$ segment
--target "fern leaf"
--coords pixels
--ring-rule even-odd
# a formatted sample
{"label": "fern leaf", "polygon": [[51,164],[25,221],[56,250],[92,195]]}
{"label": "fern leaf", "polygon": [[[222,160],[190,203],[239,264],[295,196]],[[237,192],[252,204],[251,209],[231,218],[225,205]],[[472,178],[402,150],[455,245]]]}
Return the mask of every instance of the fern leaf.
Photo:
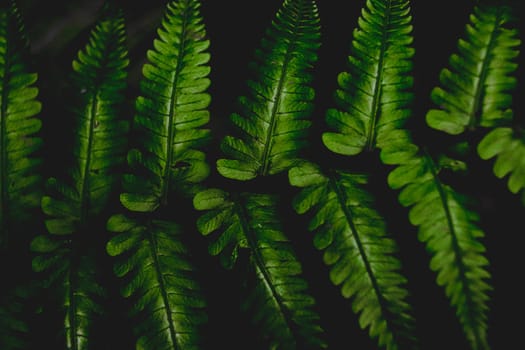
{"label": "fern leaf", "polygon": [[79,95],[74,107],[75,127],[75,143],[73,147],[74,163],[70,169],[70,178],[67,182],[52,178],[48,182],[48,186],[56,193],[56,197],[46,196],[42,199],[42,210],[52,218],[45,223],[51,233],[62,234],[70,234],[80,227],[84,227],[89,218],[94,217],[105,209],[109,196],[115,189],[120,178],[116,168],[122,165],[127,144],[126,139],[129,123],[118,115],[124,98],[123,93],[126,86],[127,73],[126,68],[129,62],[125,45],[124,21],[122,15],[102,19],[92,32],[88,45],[78,53],[77,59],[73,61],[74,74],[72,78]]}
{"label": "fern leaf", "polygon": [[41,159],[35,153],[41,147],[41,138],[36,135],[41,130],[41,120],[35,116],[41,111],[41,104],[37,99],[39,91],[35,84],[37,80],[37,74],[30,71],[28,60],[28,44],[22,19],[14,1],[4,1],[0,8],[0,248],[6,248],[9,240],[9,234],[18,224],[26,222],[31,215],[31,210],[38,208],[41,194],[41,178],[39,174]]}
{"label": "fern leaf", "polygon": [[348,71],[340,73],[338,77],[339,88],[335,95],[337,108],[327,109],[326,122],[331,131],[323,133],[322,139],[326,147],[333,152],[345,155],[356,155],[364,151],[371,151],[380,143],[382,135],[403,125],[410,114],[409,106],[413,99],[413,93],[409,91],[413,84],[413,79],[408,73],[412,70],[414,50],[411,46],[413,39],[411,35],[412,30],[409,1],[405,0],[368,0],[358,22],[358,28],[354,29],[351,52],[348,58]]}
{"label": "fern leaf", "polygon": [[46,272],[48,276],[44,283],[45,288],[54,290],[53,300],[58,299],[61,307],[64,312],[62,328],[60,334],[62,345],[65,349],[89,349],[93,340],[91,335],[94,323],[103,313],[102,301],[105,297],[105,291],[97,279],[96,271],[98,271],[96,254],[92,251],[73,249],[50,237],[41,235],[32,240],[31,249],[39,255],[33,259],[33,268],[37,273]]}
{"label": "fern leaf", "polygon": [[362,328],[369,328],[369,333],[372,338],[378,338],[378,345],[389,349],[405,349],[415,345],[414,324],[411,307],[407,302],[408,291],[405,287],[406,279],[401,273],[401,263],[396,256],[398,249],[396,242],[388,235],[383,218],[374,209],[374,200],[363,187],[367,182],[366,176],[354,174],[343,171],[332,171],[329,175],[325,175],[318,166],[307,162],[289,170],[289,180],[292,185],[303,189],[293,200],[294,209],[300,214],[313,211],[309,229],[315,232],[314,244],[316,248],[324,251],[323,260],[330,268],[330,279],[334,285],[340,286],[343,298],[352,298],[353,311],[359,315],[359,323]]}
{"label": "fern leaf", "polygon": [[201,288],[195,278],[196,270],[190,263],[191,259],[189,251],[181,242],[184,232],[175,223],[159,220],[148,220],[144,223],[121,215],[113,215],[106,225],[109,231],[117,233],[107,244],[107,250],[110,255],[118,258],[114,268],[116,275],[125,279],[122,296],[134,298],[135,302],[132,308],[132,316],[136,319],[135,330],[138,336],[137,349],[200,349],[203,341],[201,328],[207,321],[207,316],[204,310],[206,303]]}
{"label": "fern leaf", "polygon": [[48,179],[48,189],[40,204],[46,217],[45,224],[49,234],[35,237],[30,246],[37,255],[33,260],[33,270],[47,274],[47,283],[57,291],[66,315],[64,323],[66,349],[87,349],[89,342],[90,327],[96,314],[100,313],[100,307],[96,300],[103,295],[102,288],[96,282],[96,270],[92,252],[95,248],[93,242],[98,242],[103,236],[95,237],[100,229],[91,224],[106,208],[109,196],[114,192],[120,178],[116,170],[124,159],[128,123],[119,117],[119,109],[123,101],[123,91],[126,85],[128,59],[125,44],[124,20],[121,12],[108,9],[91,32],[88,43],[73,62],[74,73],[72,77],[78,98],[73,105],[75,121],[75,143],[73,147],[74,162],[70,168],[69,178],[64,181],[53,178]]}
{"label": "fern leaf", "polygon": [[431,254],[430,268],[437,273],[437,284],[443,287],[447,296],[455,310],[464,332],[473,349],[488,349],[487,334],[487,325],[489,293],[492,289],[488,282],[491,276],[487,268],[489,263],[484,254],[486,249],[480,240],[484,237],[484,233],[478,225],[479,218],[477,214],[470,210],[468,198],[458,193],[440,179],[439,174],[441,169],[428,154],[419,151],[417,154],[401,163],[388,175],[388,182],[391,188],[400,190],[398,198],[402,205],[409,208],[409,221],[418,228],[418,239],[426,244],[426,249]]}
{"label": "fern leaf", "polygon": [[143,78],[141,82],[141,94],[136,101],[136,114],[134,121],[137,136],[141,141],[140,149],[132,150],[127,162],[137,170],[132,174],[126,176],[124,182],[125,192],[121,196],[121,202],[128,209],[133,211],[150,212],[168,203],[168,196],[174,189],[186,193],[193,193],[195,185],[208,176],[209,171],[204,154],[197,148],[209,141],[209,130],[201,128],[209,121],[209,112],[207,108],[211,100],[210,96],[206,91],[210,84],[209,78],[210,68],[208,64],[211,55],[207,52],[209,46],[200,10],[200,2],[195,0],[169,1],[158,35],[153,44],[154,48],[147,53],[148,63],[143,66]]}
{"label": "fern leaf", "polygon": [[230,120],[234,128],[235,135],[228,135],[222,140],[221,148],[227,158],[217,160],[217,171],[225,177],[240,180],[249,180],[259,175],[264,176],[278,173],[288,169],[294,162],[305,144],[307,132],[311,123],[309,119],[313,108],[314,91],[310,84],[312,79],[310,70],[317,59],[316,51],[319,46],[320,32],[319,17],[315,1],[311,0],[285,0],[276,17],[261,43],[260,49],[256,51],[256,60],[253,66],[256,77],[248,82],[249,95],[240,97],[239,102],[240,111],[231,115]]}
{"label": "fern leaf", "polygon": [[242,307],[253,316],[253,322],[264,338],[269,339],[268,348],[294,349],[299,348],[318,349],[326,346],[322,338],[322,329],[318,323],[319,318],[314,309],[315,301],[307,292],[308,284],[301,276],[303,270],[290,242],[282,231],[276,208],[276,199],[273,195],[243,193],[231,198],[226,192],[216,189],[208,189],[197,194],[194,198],[195,209],[206,211],[197,221],[197,226],[202,235],[214,235],[214,240],[208,248],[212,255],[221,255],[225,267],[232,268],[241,249],[248,251],[250,256],[251,285],[249,289],[250,296]]}
{"label": "fern leaf", "polygon": [[507,183],[508,188],[512,193],[516,194],[525,187],[525,139],[524,134],[507,127],[499,127],[489,132],[478,145],[477,149],[479,154],[482,159],[487,160],[495,158],[493,169],[494,174],[500,179],[508,176]]}
{"label": "fern leaf", "polygon": [[433,101],[439,108],[430,110],[426,116],[427,124],[433,128],[454,135],[480,127],[489,127],[506,125],[512,120],[512,112],[510,108],[512,101],[511,91],[516,87],[517,80],[513,75],[518,67],[515,59],[519,53],[520,40],[517,38],[518,30],[511,27],[515,19],[511,7],[499,5],[480,5],[475,7],[470,17],[470,22],[466,27],[465,37],[459,40],[457,53],[452,54],[449,60],[449,67],[441,70],[440,79],[441,86],[436,87],[432,90],[431,97]]}

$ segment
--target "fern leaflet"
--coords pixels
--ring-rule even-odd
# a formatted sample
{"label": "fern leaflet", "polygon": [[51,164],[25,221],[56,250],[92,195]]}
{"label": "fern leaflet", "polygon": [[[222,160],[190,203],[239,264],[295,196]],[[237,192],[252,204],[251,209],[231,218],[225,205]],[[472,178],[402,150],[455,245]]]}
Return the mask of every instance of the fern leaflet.
{"label": "fern leaflet", "polygon": [[525,187],[525,137],[523,132],[515,131],[509,127],[500,127],[492,130],[482,139],[477,148],[479,154],[481,158],[487,160],[495,157],[493,169],[494,174],[499,178],[503,178],[508,176],[507,183],[508,189],[513,193],[517,193]]}

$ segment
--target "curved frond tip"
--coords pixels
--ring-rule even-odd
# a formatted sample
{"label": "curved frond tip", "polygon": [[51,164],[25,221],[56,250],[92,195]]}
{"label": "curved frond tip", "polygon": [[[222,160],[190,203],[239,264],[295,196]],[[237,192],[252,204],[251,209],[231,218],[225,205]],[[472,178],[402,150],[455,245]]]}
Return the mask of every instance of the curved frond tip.
{"label": "curved frond tip", "polygon": [[456,136],[468,130],[473,130],[479,127],[491,127],[508,125],[512,118],[510,107],[512,103],[512,96],[511,91],[516,87],[517,81],[514,75],[518,66],[515,60],[519,53],[520,41],[517,37],[518,29],[514,27],[516,20],[511,7],[500,5],[477,5],[470,17],[470,22],[466,27],[465,37],[458,40],[458,52],[450,56],[449,67],[442,70],[439,77],[441,85],[433,89],[431,95],[432,100],[439,108],[429,110],[426,116],[427,123],[430,127]]}
{"label": "curved frond tip", "polygon": [[389,133],[401,127],[410,115],[410,105],[413,99],[413,94],[410,90],[413,85],[413,78],[410,74],[413,66],[412,58],[414,55],[411,19],[409,1],[403,0],[386,1],[380,0],[367,0],[358,22],[358,28],[353,31],[354,35],[348,60],[348,71],[341,72],[338,77],[338,89],[335,96],[337,107],[328,109],[325,118],[329,130],[322,135],[323,144],[332,152],[345,155],[354,155],[375,149]]}
{"label": "curved frond tip", "polygon": [[261,43],[260,49],[256,51],[256,60],[253,65],[255,77],[248,82],[249,95],[240,97],[239,102],[240,112],[230,115],[230,121],[234,128],[235,135],[228,135],[222,140],[221,148],[226,158],[217,160],[217,171],[225,177],[240,180],[249,180],[259,176],[264,176],[278,173],[288,169],[296,161],[301,150],[304,146],[311,121],[309,120],[313,107],[314,90],[311,85],[312,76],[311,69],[317,59],[317,50],[320,45],[320,21],[315,1],[311,0],[285,0],[283,5]]}
{"label": "curved frond tip", "polygon": [[200,2],[196,0],[170,1],[167,5],[166,11],[152,48],[147,53],[148,62],[143,67],[143,78],[140,85],[140,94],[135,103],[136,111],[134,126],[140,143],[128,156],[128,162],[134,172],[125,176],[124,192],[121,196],[121,202],[130,211],[151,212],[160,206],[166,206],[171,193],[176,192],[192,196],[198,189],[197,185],[208,176],[209,170],[204,153],[198,149],[210,140],[210,131],[204,127],[209,121],[209,106],[211,97],[207,90],[210,85],[209,44],[200,10]]}
{"label": "curved frond tip", "polygon": [[77,97],[68,106],[74,119],[74,140],[69,171],[65,179],[49,178],[46,192],[41,201],[41,207],[45,217],[45,223],[48,233],[34,238],[31,243],[31,249],[36,255],[32,261],[33,270],[42,273],[49,291],[56,293],[60,304],[57,308],[65,313],[61,339],[66,347],[73,350],[86,349],[91,343],[91,333],[97,317],[102,313],[101,300],[106,292],[98,282],[98,261],[93,254],[94,245],[101,237],[86,237],[103,231],[103,227],[97,227],[92,224],[107,207],[110,196],[115,190],[121,178],[116,170],[124,161],[128,123],[119,116],[124,99],[123,92],[126,86],[128,60],[125,39],[124,21],[121,12],[116,11],[111,15],[103,14],[91,32],[87,45],[80,51],[73,63],[72,84]]}

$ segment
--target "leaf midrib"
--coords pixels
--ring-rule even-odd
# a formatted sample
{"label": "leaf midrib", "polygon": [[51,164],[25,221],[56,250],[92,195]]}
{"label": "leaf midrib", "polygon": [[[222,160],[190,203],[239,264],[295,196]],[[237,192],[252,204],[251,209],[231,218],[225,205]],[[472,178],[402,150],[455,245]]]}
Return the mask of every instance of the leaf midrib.
{"label": "leaf midrib", "polygon": [[[94,141],[98,102],[98,94],[100,87],[97,81],[90,95],[90,104],[88,142],[86,160],[82,175],[79,194],[80,192],[80,227],[85,227],[89,221],[90,197],[89,188],[89,184],[92,159],[92,149]],[[70,282],[69,296],[70,300],[70,309],[73,311],[69,313],[69,318],[70,326],[73,330],[70,334],[70,340],[74,349],[79,349],[76,330],[78,326],[76,311],[77,307],[75,292],[74,292],[78,281],[79,263],[75,258],[78,254],[73,254],[74,248],[78,245],[73,245],[70,261],[72,261],[71,266],[75,266],[76,269],[70,268],[68,279]],[[97,68],[104,67],[109,61],[109,55],[112,45],[104,46],[104,40],[101,40],[102,46],[106,47],[100,60]],[[109,43],[113,43],[112,38],[113,31],[116,27],[112,26],[105,37]],[[75,260],[78,263],[74,264]]]}
{"label": "leaf midrib", "polygon": [[[432,174],[442,204],[444,209],[454,251],[454,261],[459,270],[459,278],[463,292],[466,297],[465,302],[467,306],[466,311],[466,315],[469,321],[468,327],[475,324],[476,317],[473,313],[475,307],[471,290],[468,286],[470,284],[466,276],[467,269],[462,259],[461,258],[464,254],[459,242],[448,203],[448,199],[447,192],[444,188],[438,176],[438,169],[430,156],[427,153],[424,158]],[[477,327],[472,327],[472,331],[475,337],[476,345],[480,345],[484,344],[483,338],[479,333]]]}
{"label": "leaf midrib", "polygon": [[481,114],[480,107],[482,100],[482,96],[484,92],[484,88],[489,69],[491,54],[494,48],[496,43],[497,33],[499,28],[498,24],[503,16],[503,12],[499,11],[495,19],[494,23],[494,27],[490,35],[489,41],[487,45],[481,65],[479,77],[477,84],[476,84],[474,96],[473,95],[474,103],[472,109],[470,112],[468,127],[469,130],[474,130],[478,125],[478,119],[481,121],[483,117]]}
{"label": "leaf midrib", "polygon": [[260,271],[263,277],[263,282],[266,286],[266,290],[269,290],[273,299],[278,304],[278,311],[288,326],[289,331],[294,335],[294,331],[293,323],[289,322],[292,318],[281,297],[274,286],[270,272],[266,269],[265,260],[262,255],[257,244],[258,238],[256,234],[252,230],[250,226],[250,217],[245,207],[245,202],[241,202],[241,197],[240,195],[235,203],[236,210],[238,214],[238,218],[240,222],[252,254],[250,255],[252,256],[256,266]]}
{"label": "leaf midrib", "polygon": [[173,350],[178,350],[179,348],[177,341],[177,332],[175,329],[172,314],[173,313],[167,292],[166,291],[166,283],[164,279],[163,274],[158,257],[160,255],[158,245],[153,229],[152,224],[148,225],[147,236],[148,241],[151,248],[151,255],[156,275],[156,279],[159,285],[159,289],[163,303],[165,312],[168,323],[168,327],[171,340],[174,347]]}
{"label": "leaf midrib", "polygon": [[[354,223],[353,214],[347,205],[348,199],[345,192],[339,184],[339,178],[335,172],[329,175],[329,185],[333,190],[336,195],[339,205],[345,217],[352,234],[351,236],[353,239],[358,249],[360,257],[364,264],[367,275],[372,285],[373,290],[382,311],[380,315],[385,315],[390,314],[386,301],[383,296],[377,280],[365,250],[358,231]],[[389,326],[387,331],[394,336],[393,331],[392,333]],[[386,324],[390,323],[385,316]]]}
{"label": "leaf midrib", "polygon": [[383,22],[383,29],[381,39],[380,55],[379,55],[377,67],[377,74],[373,90],[373,99],[371,111],[371,117],[370,124],[367,136],[367,141],[365,147],[366,151],[373,151],[375,143],[376,133],[376,126],[379,118],[378,113],[380,101],[382,93],[381,83],[383,79],[383,68],[387,47],[386,43],[388,35],[387,34],[387,28],[390,23],[391,14],[392,0],[389,0],[387,5],[385,7],[385,18]]}
{"label": "leaf midrib", "polygon": [[[270,115],[270,123],[269,130],[266,136],[264,144],[262,163],[262,167],[259,171],[259,175],[264,176],[268,175],[270,168],[270,163],[271,149],[272,151],[271,143],[277,124],[277,113],[282,97],[282,92],[290,60],[296,46],[295,42],[298,35],[297,25],[293,25],[293,32],[290,37],[291,39],[288,44],[283,64],[281,68],[276,91],[274,95],[275,100]],[[292,16],[297,17],[294,13]]]}
{"label": "leaf midrib", "polygon": [[161,194],[161,203],[163,206],[167,206],[170,187],[171,173],[171,167],[173,160],[173,154],[172,156],[175,130],[174,122],[176,111],[176,101],[178,97],[178,92],[177,85],[182,68],[182,63],[185,53],[187,39],[185,34],[188,26],[189,16],[188,12],[191,10],[190,4],[186,4],[187,6],[181,15],[183,19],[182,22],[182,26],[180,38],[179,52],[184,53],[179,56],[175,68],[175,73],[172,80],[172,89],[169,102],[169,111],[168,132],[166,150],[166,162],[163,175],[163,180]]}
{"label": "leaf midrib", "polygon": [[[97,122],[98,96],[102,83],[97,79],[91,94],[90,103],[89,123],[88,142],[85,166],[83,170],[80,188],[80,223],[81,227],[87,223],[89,218],[90,202],[90,188],[89,184],[93,149],[92,151],[95,135],[95,127]],[[107,40],[100,40],[101,45],[106,49],[102,51],[102,56],[98,62],[98,67],[95,67],[100,71],[104,71],[104,68],[111,62],[109,58],[112,50],[113,43],[118,43],[118,40],[112,40],[114,35],[118,38],[118,33],[114,33],[118,28],[118,23],[116,27],[112,21],[106,37],[102,38]],[[106,42],[110,44],[105,45]]]}

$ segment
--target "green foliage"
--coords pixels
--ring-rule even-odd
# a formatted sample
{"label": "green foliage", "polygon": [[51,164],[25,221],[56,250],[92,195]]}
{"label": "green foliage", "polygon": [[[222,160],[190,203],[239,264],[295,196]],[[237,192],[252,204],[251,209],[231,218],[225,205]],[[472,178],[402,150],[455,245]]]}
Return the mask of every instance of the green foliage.
{"label": "green foliage", "polygon": [[[230,120],[238,136],[227,135],[222,139],[221,148],[223,154],[234,159],[218,159],[217,170],[223,177],[241,181],[277,174],[286,170],[296,162],[301,148],[305,145],[315,93],[311,85],[311,70],[316,60],[320,36],[319,17],[315,2],[311,0],[284,0],[257,51],[251,68],[255,70],[255,78],[248,81],[249,98],[243,96],[238,99],[242,113],[230,115]],[[194,208],[207,211],[197,221],[198,230],[205,236],[217,231],[208,251],[213,255],[219,255],[223,266],[232,269],[242,250],[247,252],[249,260],[243,286],[249,300],[242,302],[242,309],[250,316],[263,348],[294,349],[300,348],[317,349],[326,347],[317,312],[315,299],[309,294],[309,287],[302,274],[302,266],[289,239],[283,231],[282,222],[278,214],[278,199],[273,195],[265,193],[233,191],[229,193],[220,189],[207,189],[196,194],[194,198]]]}
{"label": "green foliage", "polygon": [[468,209],[468,198],[458,193],[440,179],[439,174],[442,169],[431,157],[422,151],[403,162],[388,175],[388,182],[391,188],[400,190],[398,199],[403,206],[410,207],[409,216],[410,222],[419,228],[418,239],[426,244],[426,249],[432,256],[429,267],[437,273],[437,284],[445,288],[445,293],[456,310],[456,314],[473,349],[488,349],[487,336],[487,314],[489,307],[489,293],[492,289],[488,282],[491,276],[487,268],[489,263],[484,254],[486,249],[480,240],[485,234],[478,225],[479,217],[475,212]]}
{"label": "green foliage", "polygon": [[480,5],[475,7],[470,19],[470,23],[466,27],[465,38],[458,41],[458,52],[451,55],[449,61],[450,68],[444,68],[440,74],[440,81],[442,85],[433,89],[431,97],[433,102],[440,108],[428,111],[426,118],[428,125],[433,128],[455,135],[462,133],[466,130],[472,130],[478,127],[491,127],[508,124],[512,117],[511,105],[512,101],[511,91],[516,88],[516,78],[511,75],[517,70],[516,58],[519,52],[517,48],[521,42],[517,38],[518,30],[512,26],[516,20],[511,7],[499,5]]}
{"label": "green foliage", "polygon": [[[187,242],[189,233],[183,229],[170,218],[164,219],[163,208],[173,208],[171,201],[177,204],[177,195],[188,196],[209,173],[204,153],[197,148],[204,145],[208,138],[209,130],[200,128],[209,121],[210,96],[206,91],[210,84],[208,62],[211,56],[207,51],[209,46],[200,10],[200,2],[195,0],[183,0],[168,2],[161,25],[153,42],[154,49],[147,51],[148,62],[143,66],[140,88],[141,95],[136,99],[133,131],[140,141],[128,154],[128,164],[131,172],[125,175],[123,183],[124,191],[120,196],[121,204],[129,211],[125,214],[113,214],[107,224],[107,229],[115,234],[107,244],[106,248],[109,255],[115,257],[114,271],[124,284],[121,290],[122,296],[133,301],[129,306],[129,313],[133,318],[137,349],[200,349],[203,345],[203,326],[207,323],[206,300],[201,290],[198,274],[193,264]],[[144,214],[136,219],[132,217],[138,213]]]}
{"label": "green foliage", "polygon": [[68,178],[64,180],[49,178],[46,192],[41,201],[42,210],[46,215],[45,224],[49,233],[35,237],[31,243],[31,250],[38,254],[33,260],[33,270],[47,273],[43,286],[55,289],[59,306],[63,308],[65,313],[63,328],[64,347],[68,349],[87,349],[95,316],[102,311],[97,301],[104,295],[103,287],[97,282],[97,260],[94,255],[98,249],[93,242],[99,242],[104,235],[104,227],[97,223],[106,207],[110,196],[114,191],[120,177],[115,170],[123,161],[127,138],[128,123],[121,118],[121,106],[124,100],[123,92],[126,86],[128,60],[125,45],[125,33],[124,20],[121,12],[106,7],[106,12],[92,31],[87,45],[72,63],[73,69],[72,79],[77,98],[71,105],[72,115],[75,119],[73,154],[73,163],[69,169]]}
{"label": "green foliage", "polygon": [[135,133],[141,141],[138,149],[133,149],[128,156],[128,163],[135,173],[125,176],[124,186],[125,190],[121,197],[122,204],[131,211],[152,212],[160,206],[168,205],[168,195],[175,190],[192,193],[194,185],[207,177],[209,172],[204,153],[197,149],[206,143],[209,137],[209,130],[200,128],[208,123],[210,96],[206,91],[210,84],[208,62],[211,56],[207,51],[209,46],[202,18],[199,11],[200,1],[170,1],[167,6],[166,13],[153,44],[154,48],[147,52],[148,63],[143,66],[143,78],[140,84],[141,95],[136,99],[136,114],[134,119]]}
{"label": "green foliage", "polygon": [[41,193],[41,181],[40,170],[41,158],[35,155],[41,146],[42,140],[37,134],[41,127],[41,121],[37,116],[41,109],[41,103],[37,99],[39,91],[35,84],[38,76],[29,69],[28,44],[23,23],[15,2],[11,1],[4,1],[0,8],[0,248],[5,249],[9,243],[11,231],[28,219],[33,211],[38,205]]}
{"label": "green foliage", "polygon": [[449,61],[450,68],[444,68],[440,75],[441,86],[435,87],[432,92],[432,100],[440,109],[431,109],[426,116],[427,123],[432,128],[455,135],[481,127],[488,131],[477,146],[478,155],[485,160],[497,157],[494,166],[494,173],[499,179],[508,175],[508,188],[513,193],[518,193],[525,185],[525,174],[522,169],[523,146],[520,130],[513,130],[519,125],[514,119],[512,108],[513,93],[517,85],[516,72],[518,68],[517,59],[521,42],[518,37],[517,19],[511,6],[481,4],[475,8],[466,27],[465,38],[458,41],[458,52],[451,55]]}
{"label": "green foliage", "polygon": [[136,349],[201,349],[202,339],[198,328],[207,322],[207,315],[203,309],[206,305],[201,288],[197,282],[188,249],[182,242],[184,233],[175,223],[159,220],[152,220],[142,223],[122,215],[113,215],[108,222],[108,231],[119,233],[106,245],[109,255],[122,257],[115,263],[114,271],[117,276],[126,279],[121,293],[125,297],[136,297],[130,314],[135,321],[138,337]]}
{"label": "green foliage", "polygon": [[232,268],[242,250],[247,250],[249,254],[249,274],[247,280],[253,279],[249,292],[250,296],[244,304],[245,310],[250,312],[257,328],[264,330],[264,337],[270,339],[265,347],[286,349],[305,348],[312,349],[325,348],[326,344],[320,337],[323,331],[319,325],[319,316],[314,312],[315,300],[307,293],[308,285],[302,276],[302,268],[290,241],[283,232],[277,209],[278,204],[275,195],[244,193],[232,195],[218,189],[208,189],[197,194],[194,199],[195,209],[208,211],[198,219],[197,226],[202,234],[215,236],[208,249],[211,255],[221,255],[223,264],[228,268]]}
{"label": "green foliage", "polygon": [[[399,201],[403,206],[410,207],[409,218],[411,223],[419,228],[418,239],[426,244],[426,249],[432,256],[429,267],[437,273],[437,283],[445,288],[445,292],[453,306],[469,341],[474,349],[483,349],[487,347],[487,315],[490,286],[486,281],[490,276],[487,269],[488,261],[483,255],[485,248],[479,240],[485,234],[477,225],[478,216],[468,209],[465,197],[457,193],[439,177],[440,167],[413,142],[409,131],[402,128],[411,114],[412,89],[413,78],[411,78],[413,50],[409,46],[412,41],[408,1],[369,1],[359,20],[349,58],[350,73],[341,73],[338,80],[340,88],[335,97],[340,109],[328,109],[325,120],[329,126],[336,129],[338,133],[328,132],[323,135],[324,145],[333,152],[345,155],[355,155],[365,150],[380,149],[380,159],[384,164],[398,166],[388,175],[388,185],[395,190],[400,190]],[[505,70],[494,73],[501,75]],[[321,221],[322,216],[315,218]]]}
{"label": "green foliage", "polygon": [[525,187],[525,143],[523,133],[516,131],[509,127],[499,127],[492,130],[482,139],[477,148],[479,154],[481,158],[486,160],[496,158],[493,169],[495,175],[499,178],[503,178],[508,175],[507,185],[509,190],[513,193],[517,193]]}
{"label": "green foliage", "polygon": [[[448,0],[447,16],[431,18],[438,26],[425,25],[424,5],[432,12],[441,6],[405,0],[362,0],[343,12],[337,3],[311,0],[281,0],[232,4],[191,0],[152,1],[132,4],[102,0],[65,2],[59,5],[29,0],[10,0],[0,3],[0,273],[0,349],[200,349],[234,347],[254,349],[436,349],[445,344],[456,349],[484,350],[500,348],[509,336],[519,337],[519,328],[504,312],[518,308],[514,269],[520,246],[508,243],[509,207],[522,209],[525,202],[525,141],[520,101],[513,99],[521,81],[519,4],[509,1],[478,1],[462,7]],[[416,59],[448,52],[433,52],[449,43],[457,44],[444,69],[435,69],[438,86],[429,88],[429,106],[418,96],[432,79],[432,64]],[[222,117],[242,71],[238,67],[258,33],[262,38],[248,67],[244,94],[238,95],[234,112]],[[456,30],[447,20],[464,16],[467,23],[459,40],[449,35]],[[19,8],[29,12],[30,35],[39,39],[31,46]],[[61,18],[68,8],[76,8],[86,22],[79,24],[79,17]],[[506,179],[503,195],[484,183]],[[61,65],[68,53],[75,54],[71,73]],[[51,27],[41,10],[55,14],[56,25]],[[351,37],[348,56],[340,54],[346,36]],[[269,22],[249,33],[253,19]],[[325,106],[331,76],[335,91]],[[355,28],[344,28],[354,14],[357,20]],[[261,6],[274,11],[259,18]],[[523,201],[510,202],[518,192]],[[425,26],[436,30],[423,35]]]}
{"label": "green foliage", "polygon": [[388,1],[376,0],[368,0],[354,31],[350,54],[348,58],[348,71],[340,73],[338,77],[339,88],[334,96],[338,107],[329,109],[326,114],[326,123],[333,131],[323,133],[323,141],[327,148],[336,153],[347,155],[355,155],[365,151],[371,151],[394,138],[393,134],[405,121],[410,115],[409,107],[413,98],[411,90],[413,83],[412,71],[414,50],[411,46],[413,39],[411,35],[412,29],[409,2],[405,0]]}
{"label": "green foliage", "polygon": [[323,258],[325,264],[330,265],[330,279],[333,284],[340,285],[342,297],[353,299],[352,304],[353,311],[360,314],[359,321],[361,328],[369,328],[370,337],[378,337],[378,344],[389,349],[405,349],[413,346],[414,330],[414,321],[411,308],[406,300],[409,291],[405,288],[406,278],[400,273],[401,263],[397,258],[398,248],[394,239],[388,235],[383,218],[374,209],[374,200],[363,187],[367,182],[366,176],[335,170],[325,175],[317,165],[305,163],[291,169],[289,173],[290,183],[303,189],[294,199],[294,209],[301,214],[314,211],[308,228],[316,232],[314,243],[316,248],[324,251]]}
{"label": "green foliage", "polygon": [[315,2],[311,0],[284,2],[255,55],[257,59],[251,64],[255,74],[254,80],[248,81],[250,95],[239,97],[240,112],[230,115],[230,121],[235,127],[235,136],[228,135],[222,140],[221,149],[228,158],[217,160],[217,171],[225,177],[238,180],[250,180],[260,175],[265,176],[279,173],[288,169],[293,164],[305,143],[310,121],[315,93],[311,85],[311,69],[317,60],[317,51],[319,47],[320,32],[319,17]]}

